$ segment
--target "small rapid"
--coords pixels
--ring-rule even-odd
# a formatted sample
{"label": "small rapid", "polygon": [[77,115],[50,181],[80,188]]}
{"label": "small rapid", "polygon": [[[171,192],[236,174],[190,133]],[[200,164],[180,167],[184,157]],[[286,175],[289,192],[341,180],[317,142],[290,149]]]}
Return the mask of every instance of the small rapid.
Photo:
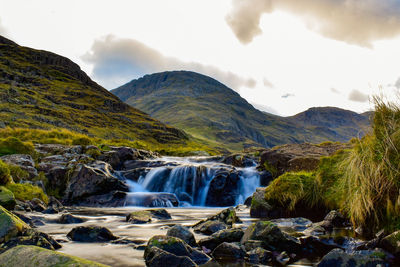
{"label": "small rapid", "polygon": [[150,204],[150,206],[162,206],[167,207],[176,206],[174,202],[175,197],[180,206],[222,206],[243,204],[246,199],[255,192],[256,188],[260,186],[260,177],[254,161],[252,166],[241,168],[218,162],[214,158],[200,157],[163,157],[153,161],[159,164],[150,164],[135,181],[127,180],[130,190],[126,204],[128,206],[145,206]]}

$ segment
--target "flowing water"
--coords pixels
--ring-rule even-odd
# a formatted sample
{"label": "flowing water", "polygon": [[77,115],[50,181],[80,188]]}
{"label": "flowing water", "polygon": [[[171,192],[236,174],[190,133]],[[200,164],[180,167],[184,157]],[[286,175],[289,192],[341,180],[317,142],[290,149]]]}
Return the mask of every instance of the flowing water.
{"label": "flowing water", "polygon": [[[251,196],[260,185],[260,177],[256,167],[255,161],[253,166],[242,168],[233,167],[233,166],[213,161],[208,157],[186,157],[182,158],[176,157],[162,157],[154,160],[154,162],[162,162],[162,166],[150,167],[146,173],[140,176],[137,181],[127,180],[131,192],[128,196],[127,206],[141,206],[148,195],[152,193],[170,193],[175,195],[180,201],[180,206],[206,206],[206,202],[209,192],[210,184],[215,177],[222,172],[233,172],[237,173],[239,177],[239,181],[235,190],[238,191],[234,205],[243,204],[247,197]],[[158,206],[170,207],[173,205],[166,199],[158,199]]]}

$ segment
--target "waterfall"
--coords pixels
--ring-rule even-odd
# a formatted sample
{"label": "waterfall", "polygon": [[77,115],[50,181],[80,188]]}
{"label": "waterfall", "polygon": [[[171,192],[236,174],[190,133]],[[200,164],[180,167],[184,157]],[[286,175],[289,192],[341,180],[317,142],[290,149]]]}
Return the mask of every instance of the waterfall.
{"label": "waterfall", "polygon": [[[127,202],[131,205],[139,205],[143,202],[142,199],[150,194],[163,193],[167,193],[174,194],[182,206],[205,206],[209,197],[209,192],[213,179],[218,176],[226,176],[228,180],[232,172],[238,179],[234,180],[234,185],[231,189],[235,197],[235,201],[232,205],[244,203],[245,199],[254,193],[256,188],[260,186],[260,178],[255,166],[244,168],[236,168],[232,166],[199,158],[185,158],[165,157],[161,159],[165,162],[164,166],[151,168],[148,172],[140,177],[137,182],[129,181],[130,191],[130,201]],[[170,203],[158,203],[163,206],[168,206]],[[228,193],[226,190],[222,189],[224,193]]]}

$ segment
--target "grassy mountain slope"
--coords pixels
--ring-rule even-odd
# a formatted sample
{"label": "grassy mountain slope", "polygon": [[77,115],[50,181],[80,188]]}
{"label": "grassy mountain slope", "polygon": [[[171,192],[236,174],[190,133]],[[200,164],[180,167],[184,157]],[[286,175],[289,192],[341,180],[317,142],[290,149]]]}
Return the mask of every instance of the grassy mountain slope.
{"label": "grassy mountain slope", "polygon": [[81,70],[79,66],[68,59],[50,52],[38,50],[20,46],[0,35],[0,126],[46,129],[63,128],[93,136],[109,139],[113,138],[134,140],[153,147],[177,144],[184,146],[193,143],[184,132],[154,119],[139,110],[129,106],[105,89],[94,82]]}
{"label": "grassy mountain slope", "polygon": [[237,93],[214,79],[197,73],[186,71],[173,71],[151,74],[130,82],[111,91],[122,100],[132,106],[141,109],[162,121],[182,129],[194,136],[202,139],[211,144],[219,144],[234,150],[239,150],[251,146],[271,146],[288,143],[335,141],[346,141],[354,136],[354,129],[360,125],[341,127],[334,127],[315,125],[309,125],[304,122],[299,124],[295,122],[297,118],[286,118],[264,113],[256,109]]}

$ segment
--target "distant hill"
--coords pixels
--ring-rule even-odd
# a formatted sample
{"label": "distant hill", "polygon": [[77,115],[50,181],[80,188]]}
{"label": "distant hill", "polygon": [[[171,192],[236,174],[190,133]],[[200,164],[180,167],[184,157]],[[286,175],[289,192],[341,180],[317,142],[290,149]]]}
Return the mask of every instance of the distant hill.
{"label": "distant hill", "polygon": [[123,138],[142,141],[152,144],[184,143],[189,139],[186,133],[152,118],[143,112],[124,103],[114,95],[90,79],[80,68],[77,64],[66,58],[53,53],[20,46],[9,40],[0,36],[0,127],[41,128],[45,129],[56,128],[64,128],[104,138]]}
{"label": "distant hill", "polygon": [[[365,116],[356,113],[335,108],[315,108],[292,117],[281,117],[259,111],[251,105],[237,93],[223,84],[212,78],[198,73],[186,71],[172,71],[148,75],[130,82],[118,88],[111,91],[123,101],[130,105],[146,112],[155,118],[184,130],[194,136],[202,139],[210,144],[226,147],[233,150],[240,150],[249,146],[266,147],[289,143],[313,142],[318,143],[325,141],[347,141],[356,135],[361,130],[368,126],[368,121]],[[358,120],[359,116],[363,120]]]}

